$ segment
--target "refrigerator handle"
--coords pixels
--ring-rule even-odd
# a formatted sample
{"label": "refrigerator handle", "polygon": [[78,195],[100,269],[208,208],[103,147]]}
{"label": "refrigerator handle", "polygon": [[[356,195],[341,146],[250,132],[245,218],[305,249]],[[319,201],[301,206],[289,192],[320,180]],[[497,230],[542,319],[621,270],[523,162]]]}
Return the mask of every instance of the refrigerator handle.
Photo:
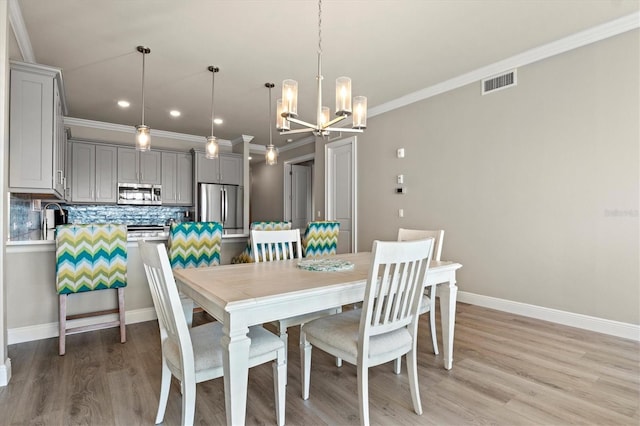
{"label": "refrigerator handle", "polygon": [[226,187],[224,190],[223,188],[224,194],[224,220],[225,224],[227,222],[228,208],[228,199]]}
{"label": "refrigerator handle", "polygon": [[219,205],[220,211],[220,221],[223,222],[224,222],[224,201],[225,203],[224,194],[224,189],[222,188],[220,188],[220,207]]}

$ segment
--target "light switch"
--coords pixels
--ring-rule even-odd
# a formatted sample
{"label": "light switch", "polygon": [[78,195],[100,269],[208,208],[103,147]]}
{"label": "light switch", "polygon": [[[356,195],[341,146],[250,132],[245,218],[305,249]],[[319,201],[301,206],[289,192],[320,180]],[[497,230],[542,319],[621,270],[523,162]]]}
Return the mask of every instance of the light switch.
{"label": "light switch", "polygon": [[397,175],[397,184],[403,184],[404,182],[404,176],[402,174],[398,174],[400,175]]}
{"label": "light switch", "polygon": [[398,216],[401,218],[405,217],[404,216],[404,211],[403,209],[399,209],[398,212]]}
{"label": "light switch", "polygon": [[401,148],[397,150],[397,158],[404,158],[405,154],[405,152],[404,148]]}

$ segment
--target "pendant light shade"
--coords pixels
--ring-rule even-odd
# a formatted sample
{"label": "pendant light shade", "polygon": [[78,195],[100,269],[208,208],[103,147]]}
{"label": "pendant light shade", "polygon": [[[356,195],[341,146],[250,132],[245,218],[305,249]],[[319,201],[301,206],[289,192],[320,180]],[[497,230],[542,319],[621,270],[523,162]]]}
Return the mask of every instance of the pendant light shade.
{"label": "pendant light shade", "polygon": [[146,55],[150,53],[150,48],[142,46],[137,46],[136,50],[142,54],[142,104],[141,125],[136,126],[136,138],[135,136],[136,149],[139,151],[148,151],[151,146],[150,132],[150,128],[144,124],[145,104],[144,88],[145,70],[145,59]]}
{"label": "pendant light shade", "polygon": [[[265,157],[265,161],[267,165],[273,165],[277,164],[277,152],[272,142],[272,105],[272,101],[271,90],[274,86],[274,83],[267,82],[265,85],[269,91],[268,109],[269,109],[268,119],[269,125],[269,143],[266,148]],[[280,107],[282,104],[277,105]]]}
{"label": "pendant light shade", "polygon": [[212,84],[211,107],[211,135],[207,139],[205,150],[205,157],[208,159],[213,159],[218,158],[219,151],[219,147],[217,138],[213,135],[214,131],[214,101],[215,79],[215,74],[219,72],[219,68],[214,66],[210,66],[207,68],[212,74]]}

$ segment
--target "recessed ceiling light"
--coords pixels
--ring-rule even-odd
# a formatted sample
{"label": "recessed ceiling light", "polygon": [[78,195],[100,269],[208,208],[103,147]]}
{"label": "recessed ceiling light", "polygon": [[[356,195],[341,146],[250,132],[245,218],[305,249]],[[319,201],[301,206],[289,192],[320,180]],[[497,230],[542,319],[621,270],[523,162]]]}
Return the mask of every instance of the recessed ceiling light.
{"label": "recessed ceiling light", "polygon": [[181,115],[180,111],[176,110],[171,110],[170,113],[171,116],[174,117],[179,117]]}
{"label": "recessed ceiling light", "polygon": [[219,125],[223,123],[223,120],[220,118],[215,118],[214,121],[215,124]]}
{"label": "recessed ceiling light", "polygon": [[287,140],[288,144],[289,143],[293,141],[293,139],[289,138]]}
{"label": "recessed ceiling light", "polygon": [[130,106],[130,103],[128,101],[124,100],[119,100],[117,103],[119,107],[126,108]]}
{"label": "recessed ceiling light", "polygon": [[249,155],[248,160],[252,160],[252,157],[250,156]]}

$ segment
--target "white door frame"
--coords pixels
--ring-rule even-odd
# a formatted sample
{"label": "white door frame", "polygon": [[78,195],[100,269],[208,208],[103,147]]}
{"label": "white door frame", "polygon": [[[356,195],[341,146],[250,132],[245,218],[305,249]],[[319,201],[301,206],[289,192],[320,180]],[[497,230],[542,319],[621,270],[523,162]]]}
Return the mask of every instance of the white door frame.
{"label": "white door frame", "polygon": [[[291,206],[290,201],[291,189],[290,180],[286,178],[291,169],[292,165],[313,160],[315,161],[315,153],[311,153],[305,155],[287,160],[283,164],[283,220],[292,220],[291,215]],[[315,206],[315,201],[312,193],[311,198],[311,217],[314,218]],[[314,184],[313,182],[314,176],[312,176],[312,192]]]}
{"label": "white door frame", "polygon": [[351,201],[352,205],[352,237],[351,246],[354,253],[358,252],[357,239],[357,162],[357,136],[352,136],[325,144],[325,220],[332,220],[336,218],[328,217],[332,207],[332,195],[331,191],[333,180],[335,179],[334,172],[328,159],[331,150],[347,145],[352,145],[352,192],[353,196]]}

